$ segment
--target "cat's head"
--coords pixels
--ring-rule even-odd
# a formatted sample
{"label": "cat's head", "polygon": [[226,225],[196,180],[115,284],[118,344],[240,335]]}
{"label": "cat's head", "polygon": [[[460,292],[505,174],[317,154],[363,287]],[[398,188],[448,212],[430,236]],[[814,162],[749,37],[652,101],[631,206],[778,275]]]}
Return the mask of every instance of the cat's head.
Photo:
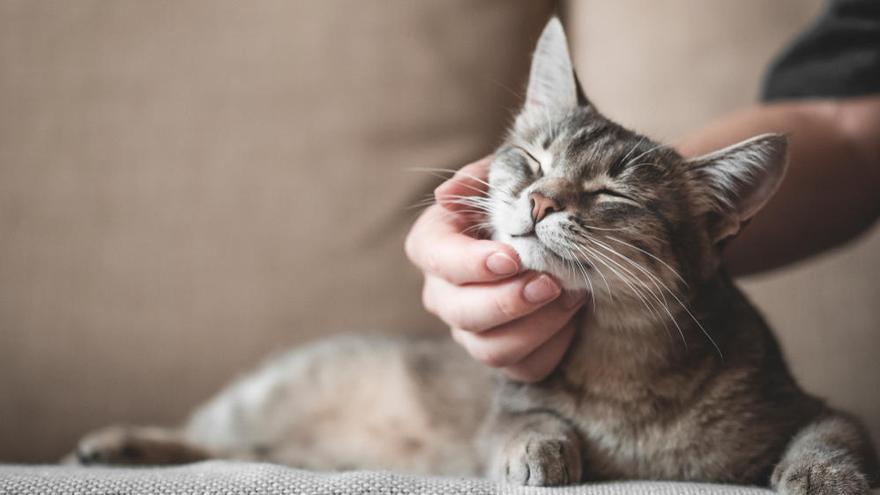
{"label": "cat's head", "polygon": [[490,221],[494,239],[513,245],[526,268],[552,273],[567,288],[587,288],[598,298],[651,298],[663,284],[672,290],[710,277],[719,270],[721,245],[736,234],[773,195],[783,177],[787,160],[785,136],[764,134],[699,158],[685,159],[672,149],[608,120],[584,97],[574,73],[561,23],[554,17],[542,33],[533,59],[525,104],[503,145],[498,150],[490,167]]}

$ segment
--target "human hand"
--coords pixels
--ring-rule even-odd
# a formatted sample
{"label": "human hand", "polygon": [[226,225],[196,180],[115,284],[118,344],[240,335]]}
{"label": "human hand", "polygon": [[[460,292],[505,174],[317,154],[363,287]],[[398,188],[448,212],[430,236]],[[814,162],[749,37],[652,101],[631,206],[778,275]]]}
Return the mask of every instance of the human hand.
{"label": "human hand", "polygon": [[455,200],[461,198],[485,195],[488,188],[486,182],[491,156],[464,167],[435,190],[436,204],[428,208],[415,223],[406,240],[406,251],[409,258],[425,275],[423,302],[426,309],[450,326],[453,339],[465,348],[472,357],[489,366],[499,368],[511,379],[526,382],[542,381],[557,366],[572,340],[575,328],[574,316],[585,300],[584,292],[563,292],[558,282],[546,274],[523,270],[516,251],[510,245],[483,239],[478,239],[466,234],[479,220],[472,215],[472,208]]}

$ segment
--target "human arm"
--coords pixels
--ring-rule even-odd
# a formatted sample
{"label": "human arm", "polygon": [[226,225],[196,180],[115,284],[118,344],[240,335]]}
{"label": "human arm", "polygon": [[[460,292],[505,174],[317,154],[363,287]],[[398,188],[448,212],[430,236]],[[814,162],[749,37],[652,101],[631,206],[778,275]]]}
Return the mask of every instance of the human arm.
{"label": "human arm", "polygon": [[768,132],[782,132],[790,137],[790,162],[786,179],[775,196],[739,237],[729,243],[724,258],[732,273],[742,275],[764,271],[797,261],[843,243],[864,231],[874,222],[880,211],[880,95],[841,99],[808,99],[756,105],[717,120],[682,139],[677,147],[685,156],[692,157],[726,146],[746,137]]}

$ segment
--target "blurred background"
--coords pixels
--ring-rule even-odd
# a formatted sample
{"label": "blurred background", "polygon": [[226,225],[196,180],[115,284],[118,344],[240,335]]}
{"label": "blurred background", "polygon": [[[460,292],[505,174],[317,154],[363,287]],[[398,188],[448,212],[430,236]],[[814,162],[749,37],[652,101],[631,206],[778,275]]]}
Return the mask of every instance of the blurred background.
{"label": "blurred background", "polygon": [[[507,0],[267,1],[97,1],[0,0],[0,462],[54,461],[71,448],[82,433],[113,422],[174,424],[231,378],[275,350],[337,332],[412,334],[444,331],[420,308],[420,277],[403,256],[402,239],[418,211],[407,208],[432,190],[438,179],[405,170],[412,167],[456,168],[492,151],[517,108],[534,41],[554,7],[561,9],[585,90],[605,114],[655,138],[670,141],[720,115],[755,101],[766,63],[821,9],[820,0],[615,0],[511,2]],[[880,307],[880,234],[876,229],[847,247],[789,268],[741,282],[775,327],[797,377],[807,389],[861,415],[880,439]]]}

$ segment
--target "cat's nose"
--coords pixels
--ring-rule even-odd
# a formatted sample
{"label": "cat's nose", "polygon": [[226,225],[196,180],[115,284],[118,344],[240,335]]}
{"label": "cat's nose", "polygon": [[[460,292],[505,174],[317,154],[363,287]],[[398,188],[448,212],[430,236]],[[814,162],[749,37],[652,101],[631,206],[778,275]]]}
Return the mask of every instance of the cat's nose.
{"label": "cat's nose", "polygon": [[529,197],[532,210],[532,218],[535,225],[552,212],[560,211],[560,206],[555,199],[550,198],[539,192],[536,191],[529,194]]}

